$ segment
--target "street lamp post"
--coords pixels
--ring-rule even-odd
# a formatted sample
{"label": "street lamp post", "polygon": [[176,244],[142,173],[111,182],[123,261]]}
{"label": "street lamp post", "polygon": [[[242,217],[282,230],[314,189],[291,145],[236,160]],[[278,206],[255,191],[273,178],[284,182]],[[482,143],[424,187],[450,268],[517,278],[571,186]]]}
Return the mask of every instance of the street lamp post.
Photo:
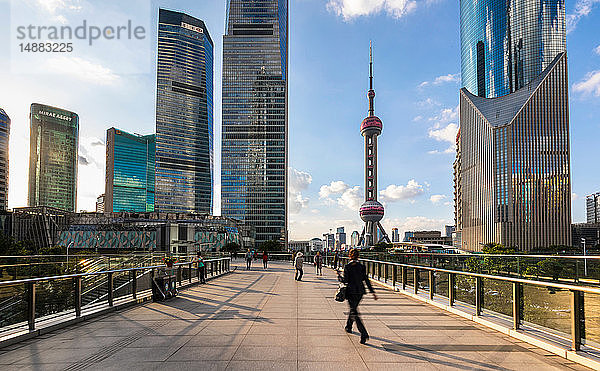
{"label": "street lamp post", "polygon": [[585,238],[581,238],[581,241],[583,249],[584,263],[584,276],[587,277],[587,267],[586,250],[586,240]]}
{"label": "street lamp post", "polygon": [[69,257],[69,248],[73,245],[74,241],[72,241],[67,245],[66,250],[66,259],[67,267],[68,269]]}

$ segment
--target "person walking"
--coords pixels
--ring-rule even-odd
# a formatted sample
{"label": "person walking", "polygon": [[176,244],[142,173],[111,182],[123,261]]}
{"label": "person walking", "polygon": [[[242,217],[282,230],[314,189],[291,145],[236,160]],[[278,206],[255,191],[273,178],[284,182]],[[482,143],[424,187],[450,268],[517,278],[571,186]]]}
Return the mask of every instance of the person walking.
{"label": "person walking", "polygon": [[204,284],[205,282],[206,284],[206,274],[205,263],[202,256],[200,251],[198,251],[197,258],[197,262],[199,278],[199,282]]}
{"label": "person walking", "polygon": [[300,281],[302,280],[303,272],[303,254],[300,250],[296,255],[294,262],[296,270],[295,279],[295,280]]}
{"label": "person walking", "polygon": [[338,276],[340,281],[346,284],[346,296],[349,306],[349,314],[345,328],[346,332],[351,333],[354,321],[361,335],[360,343],[364,345],[369,338],[368,333],[360,317],[358,310],[358,306],[363,296],[366,292],[363,282],[367,285],[369,292],[373,294],[373,299],[377,301],[377,297],[367,276],[365,266],[358,261],[359,255],[359,250],[354,248],[349,251],[350,262],[344,267],[343,276],[338,272]]}
{"label": "person walking", "polygon": [[250,249],[248,249],[246,255],[245,254],[246,264],[246,270],[250,270],[252,261],[253,255]]}
{"label": "person walking", "polygon": [[317,252],[314,258],[314,264],[316,268],[316,274],[322,276],[322,271],[323,257],[322,257],[320,252]]}
{"label": "person walking", "polygon": [[339,261],[339,253],[336,249],[334,256],[333,265],[333,269],[336,270],[338,269]]}
{"label": "person walking", "polygon": [[237,259],[237,250],[234,250],[232,254],[232,257],[234,261]]}
{"label": "person walking", "polygon": [[263,251],[262,257],[263,265],[264,269],[267,269],[268,259],[268,255],[266,251]]}

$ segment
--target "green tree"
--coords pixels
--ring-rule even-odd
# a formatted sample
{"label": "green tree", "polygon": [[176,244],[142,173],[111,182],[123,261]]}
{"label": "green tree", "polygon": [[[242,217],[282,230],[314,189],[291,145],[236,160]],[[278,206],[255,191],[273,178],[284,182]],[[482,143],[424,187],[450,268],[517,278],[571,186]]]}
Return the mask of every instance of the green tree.
{"label": "green tree", "polygon": [[384,242],[383,241],[378,243],[373,247],[373,251],[380,252],[385,252],[389,249],[393,248],[393,244]]}
{"label": "green tree", "polygon": [[283,247],[283,245],[278,241],[274,240],[270,240],[264,242],[260,244],[258,250],[261,251],[282,251]]}
{"label": "green tree", "polygon": [[231,253],[238,252],[241,248],[241,246],[237,243],[233,242],[229,242],[223,246],[222,251]]}

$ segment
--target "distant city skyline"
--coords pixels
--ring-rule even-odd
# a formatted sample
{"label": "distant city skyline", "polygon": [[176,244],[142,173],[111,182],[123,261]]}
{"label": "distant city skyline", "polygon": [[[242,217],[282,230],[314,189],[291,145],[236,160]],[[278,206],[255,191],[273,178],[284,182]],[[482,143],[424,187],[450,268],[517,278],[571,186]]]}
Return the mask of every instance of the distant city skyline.
{"label": "distant city skyline", "polygon": [[[367,3],[358,7],[349,7],[351,0],[320,1],[308,0],[292,4],[290,22],[290,70],[289,222],[290,240],[320,236],[331,228],[342,225],[348,230],[359,230],[360,221],[356,208],[362,197],[362,154],[356,151],[361,139],[353,129],[357,117],[364,116],[364,65],[367,61],[365,46],[371,38],[376,41],[377,74],[387,78],[378,82],[378,114],[386,124],[386,133],[379,144],[380,158],[380,200],[386,207],[385,229],[398,227],[400,231],[441,229],[452,222],[452,166],[457,124],[457,90],[460,77],[460,44],[458,19],[447,14],[458,14],[459,4],[448,1],[419,3],[409,9],[399,7],[379,8]],[[104,192],[105,130],[113,126],[134,133],[152,133],[154,129],[156,72],[132,74],[119,73],[109,67],[108,60],[120,60],[126,64],[136,60],[125,54],[107,53],[103,59],[82,53],[78,56],[48,56],[48,62],[40,65],[42,72],[34,75],[11,72],[9,54],[0,55],[0,106],[11,117],[9,207],[26,206],[29,160],[21,154],[29,152],[29,104],[36,102],[66,108],[79,114],[83,123],[80,128],[78,210],[94,210],[97,196]],[[565,4],[569,56],[571,140],[572,148],[573,222],[585,221],[585,196],[598,190],[598,181],[588,175],[598,173],[594,142],[600,128],[600,41],[596,37],[600,14],[598,3],[577,0]],[[220,126],[222,37],[225,21],[225,1],[208,2],[161,0],[153,4],[148,39],[157,40],[158,7],[182,11],[204,20],[215,41],[214,60],[215,174],[220,172]],[[66,22],[78,11],[71,0],[66,0],[51,8],[41,5],[29,13],[27,21],[35,23],[63,17]],[[8,48],[9,23],[0,25],[0,47]],[[112,11],[130,12],[135,20],[139,16],[125,3],[105,6]],[[220,178],[215,178],[214,210],[220,214]],[[9,1],[0,0],[0,11],[10,15]]]}

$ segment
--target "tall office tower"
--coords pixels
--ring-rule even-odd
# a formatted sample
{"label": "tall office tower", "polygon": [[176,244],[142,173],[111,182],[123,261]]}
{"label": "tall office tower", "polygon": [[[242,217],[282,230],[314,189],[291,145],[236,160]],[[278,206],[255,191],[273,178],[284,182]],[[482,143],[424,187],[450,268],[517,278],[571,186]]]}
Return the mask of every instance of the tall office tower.
{"label": "tall office tower", "polygon": [[223,41],[222,171],[222,215],[242,220],[256,227],[256,244],[272,239],[287,243],[287,234],[288,90],[288,0],[227,0],[227,13],[226,32]]}
{"label": "tall office tower", "polygon": [[474,95],[490,98],[503,96],[523,88],[544,71],[559,53],[566,51],[565,0],[460,0],[461,60],[461,75],[463,86]]}
{"label": "tall office tower", "polygon": [[156,124],[156,193],[155,206],[157,211],[166,212],[182,212],[211,213],[212,205],[213,173],[213,43],[204,22],[182,13],[159,9],[157,81]]}
{"label": "tall office tower", "polygon": [[131,134],[111,127],[107,130],[106,153],[106,177],[104,201],[104,212],[116,212],[125,211],[138,212],[155,211],[155,162],[156,138],[155,134],[143,136]]}
{"label": "tall office tower", "polygon": [[600,223],[600,193],[594,193],[596,194],[588,195],[586,199],[587,223],[594,223],[592,224]]}
{"label": "tall office tower", "polygon": [[341,244],[339,245],[346,244],[347,240],[346,237],[345,228],[343,227],[338,227],[336,230],[336,241],[337,241]]}
{"label": "tall office tower", "polygon": [[482,243],[495,242],[524,251],[554,245],[569,245],[571,241],[571,212],[568,101],[565,12],[564,0],[520,0],[492,1],[461,0],[461,62],[463,87],[460,92],[460,130],[457,139],[457,156],[454,166],[456,232],[454,246],[465,250],[478,251]]}
{"label": "tall office tower", "polygon": [[41,104],[33,103],[30,109],[30,149],[28,206],[49,206],[72,212],[76,212],[79,118],[77,114],[66,110]]}
{"label": "tall office tower", "polygon": [[8,206],[8,195],[9,161],[9,147],[10,125],[11,122],[9,117],[4,110],[0,108],[0,211],[6,210]]}
{"label": "tall office tower", "polygon": [[392,242],[400,242],[399,239],[399,232],[398,228],[392,228]]}

